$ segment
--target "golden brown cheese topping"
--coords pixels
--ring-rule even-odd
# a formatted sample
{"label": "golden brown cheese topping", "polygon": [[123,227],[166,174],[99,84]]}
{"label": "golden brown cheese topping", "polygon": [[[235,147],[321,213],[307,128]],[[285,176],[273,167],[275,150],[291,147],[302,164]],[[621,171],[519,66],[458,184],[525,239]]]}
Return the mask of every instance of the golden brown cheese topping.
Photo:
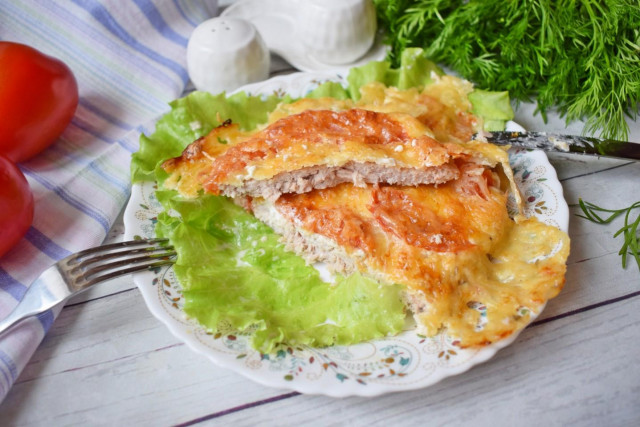
{"label": "golden brown cheese topping", "polygon": [[337,244],[356,260],[358,270],[387,282],[405,284],[409,287],[410,302],[418,321],[418,331],[431,336],[446,328],[448,334],[460,340],[463,346],[483,345],[504,338],[528,323],[530,312],[538,312],[547,300],[559,292],[564,281],[565,264],[569,246],[566,234],[534,219],[510,220],[506,208],[506,195],[499,187],[499,177],[484,168],[474,171],[469,171],[459,180],[438,186],[400,187],[387,186],[358,188],[346,183],[332,189],[318,190],[304,194],[282,196],[275,204],[277,211],[299,229],[326,237]]}
{"label": "golden brown cheese topping", "polygon": [[254,199],[254,206],[264,203],[295,231],[307,236],[319,236],[354,261],[356,269],[383,282],[407,285],[409,304],[417,321],[419,334],[433,335],[444,329],[465,346],[484,345],[504,338],[523,327],[562,287],[569,248],[568,238],[565,233],[533,219],[509,218],[506,205],[509,186],[519,206],[521,202],[505,149],[468,139],[483,127],[481,121],[472,114],[467,95],[473,90],[468,82],[448,76],[436,77],[436,81],[422,91],[416,89],[400,90],[375,83],[362,86],[360,100],[304,99],[277,107],[262,128],[249,132],[242,131],[234,124],[226,123],[190,145],[181,157],[165,162],[164,168],[170,175],[163,185],[194,197],[203,189],[217,194],[221,185],[242,185],[249,180],[266,180],[281,174],[317,165],[332,167],[355,161],[373,163],[398,168],[448,165],[457,168],[461,178],[437,186],[427,185],[412,187],[341,184],[335,187],[298,194],[282,194],[276,202]]}
{"label": "golden brown cheese topping", "polygon": [[249,176],[258,179],[270,178],[280,173],[317,165],[340,166],[350,161],[375,162],[382,160],[395,159],[399,165],[412,167],[437,166],[444,164],[449,160],[447,149],[429,136],[423,135],[426,131],[408,118],[395,117],[391,115],[358,109],[344,111],[312,110],[283,118],[240,144],[232,147],[213,161],[204,187],[208,192],[217,193],[217,185],[237,182],[239,176],[245,179],[249,167]]}
{"label": "golden brown cheese topping", "polygon": [[[165,163],[164,167],[169,173],[177,172],[181,177],[193,173],[194,163],[198,164],[198,179],[205,191],[218,194],[220,185],[240,185],[246,179],[264,180],[279,174],[319,165],[332,167],[345,165],[349,162],[378,163],[388,166],[408,167],[417,169],[443,165],[451,160],[448,147],[431,138],[426,127],[409,115],[381,113],[359,109],[351,109],[338,112],[328,110],[310,110],[282,118],[264,129],[250,136],[238,134],[233,142],[227,140],[231,129],[215,129],[211,134],[188,147],[181,159],[173,159]],[[220,144],[218,140],[225,140],[228,144]]]}
{"label": "golden brown cheese topping", "polygon": [[422,92],[415,89],[399,90],[375,82],[361,87],[361,97],[357,102],[330,98],[300,100],[290,104],[283,103],[271,114],[265,128],[243,133],[235,124],[227,124],[215,129],[189,146],[181,157],[165,162],[164,168],[170,175],[164,186],[175,189],[188,196],[196,196],[201,189],[218,194],[220,185],[242,186],[247,181],[265,181],[282,174],[315,166],[337,167],[352,162],[372,163],[383,166],[421,170],[449,165],[454,158],[470,158],[493,166],[497,162],[492,154],[474,148],[466,149],[457,143],[466,142],[481,126],[481,122],[469,112],[471,107],[466,97],[472,86],[459,80],[443,77]]}
{"label": "golden brown cheese topping", "polygon": [[165,182],[164,186],[171,189],[176,189],[186,196],[195,197],[202,188],[202,179],[207,176],[210,169],[210,164],[216,157],[221,155],[232,146],[239,143],[248,138],[247,133],[240,130],[237,124],[227,122],[222,125],[213,129],[210,133],[187,146],[180,157],[167,160],[161,165],[170,175]]}
{"label": "golden brown cheese topping", "polygon": [[422,91],[416,89],[400,90],[392,87],[388,87],[378,82],[369,83],[361,88],[361,99],[356,103],[356,107],[381,112],[400,112],[412,115],[429,128],[437,140],[441,142],[466,142],[476,133],[482,129],[482,121],[471,113],[472,106],[468,99],[468,94],[472,92],[473,88],[469,82],[450,76],[434,76],[435,81]]}
{"label": "golden brown cheese topping", "polygon": [[427,112],[418,116],[417,119],[431,129],[436,139],[443,142],[465,142],[470,140],[477,131],[477,118],[469,112],[448,110],[445,106],[436,99],[428,95],[423,95],[418,99],[418,103],[427,106]]}

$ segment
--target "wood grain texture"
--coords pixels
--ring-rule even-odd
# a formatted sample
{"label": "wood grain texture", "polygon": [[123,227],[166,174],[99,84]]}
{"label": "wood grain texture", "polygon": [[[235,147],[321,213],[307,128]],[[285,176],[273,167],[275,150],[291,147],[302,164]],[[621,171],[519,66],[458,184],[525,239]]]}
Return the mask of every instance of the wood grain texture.
{"label": "wood grain texture", "polygon": [[[622,270],[619,252],[622,243],[621,239],[614,239],[613,234],[624,223],[621,217],[608,226],[598,225],[577,216],[581,211],[577,204],[579,197],[606,207],[619,208],[629,205],[640,198],[640,163],[627,163],[613,169],[607,168],[596,173],[589,173],[576,178],[564,178],[562,182],[565,198],[570,206],[570,218],[569,233],[571,240],[571,252],[568,261],[568,268],[565,287],[560,295],[550,302],[540,318],[548,317],[640,290],[640,275],[634,263]],[[597,158],[593,162],[600,162]]]}
{"label": "wood grain texture", "polygon": [[637,396],[640,391],[640,367],[630,355],[638,352],[640,345],[635,337],[640,326],[640,297],[613,307],[606,307],[526,330],[513,345],[502,351],[492,360],[456,377],[452,377],[428,389],[389,395],[372,399],[352,398],[335,400],[327,397],[302,395],[226,415],[223,421],[230,425],[272,425],[272,420],[279,418],[286,425],[314,424],[319,425],[380,425],[402,423],[408,425],[586,425],[633,425],[640,421],[640,413],[637,400],[624,396]]}

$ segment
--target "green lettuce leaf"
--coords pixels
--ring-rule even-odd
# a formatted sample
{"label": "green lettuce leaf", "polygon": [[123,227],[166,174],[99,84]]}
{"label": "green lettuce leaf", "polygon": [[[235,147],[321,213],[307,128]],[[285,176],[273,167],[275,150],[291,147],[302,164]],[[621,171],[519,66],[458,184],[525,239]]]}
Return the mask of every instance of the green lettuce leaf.
{"label": "green lettuce leaf", "polygon": [[158,192],[159,200],[179,213],[182,221],[165,213],[159,216],[156,230],[158,235],[170,238],[179,254],[174,270],[179,281],[184,285],[185,313],[213,332],[222,327],[243,332],[252,331],[251,341],[254,347],[264,353],[270,353],[277,349],[279,344],[322,346],[337,344],[350,344],[398,333],[404,325],[404,313],[400,286],[381,286],[376,282],[356,274],[347,277],[337,276],[334,284],[325,283],[316,269],[307,265],[301,258],[285,250],[272,230],[239,207],[222,197],[206,195],[194,200],[185,200],[172,191]]}
{"label": "green lettuce leaf", "polygon": [[162,176],[162,171],[158,170],[158,165],[166,159],[179,156],[187,145],[207,133],[227,119],[239,124],[241,128],[249,130],[266,121],[269,113],[281,102],[291,102],[292,98],[286,96],[281,98],[273,95],[267,97],[255,96],[250,96],[242,91],[228,97],[223,93],[216,95],[205,92],[197,91],[170,103],[171,110],[156,123],[155,131],[151,136],[141,135],[139,151],[132,155],[131,170],[132,182],[138,182],[154,180],[156,171]]}
{"label": "green lettuce leaf", "polygon": [[399,68],[391,68],[391,64],[387,61],[383,61],[371,62],[365,65],[351,69],[347,79],[349,86],[349,92],[352,99],[357,100],[360,98],[360,88],[368,83],[375,81],[381,82],[388,86],[392,86],[402,90],[414,87],[424,87],[433,81],[432,76],[432,72],[441,75],[445,73],[434,63],[426,58],[423,54],[422,49],[412,48],[403,50],[401,58],[401,64]]}
{"label": "green lettuce leaf", "polygon": [[509,97],[508,92],[499,92],[476,89],[467,96],[473,107],[472,113],[483,118],[485,131],[495,131],[504,130],[506,121],[514,119],[514,114]]}
{"label": "green lettuce leaf", "polygon": [[350,98],[350,92],[339,83],[331,81],[327,81],[319,86],[315,89],[307,94],[305,97],[310,98],[318,98],[329,97],[342,100]]}
{"label": "green lettuce leaf", "polygon": [[[436,64],[426,58],[422,49],[418,48],[407,48],[402,51],[399,68],[391,68],[390,62],[386,61],[372,62],[363,66],[352,69],[347,78],[349,84],[348,91],[351,98],[355,100],[360,98],[360,88],[366,84],[375,81],[381,82],[388,86],[392,86],[402,90],[414,87],[422,88],[433,82],[432,73],[443,76],[444,72]],[[468,97],[473,107],[472,112],[483,119],[485,131],[503,130],[507,120],[513,120],[514,114],[507,92],[498,92],[475,89]]]}

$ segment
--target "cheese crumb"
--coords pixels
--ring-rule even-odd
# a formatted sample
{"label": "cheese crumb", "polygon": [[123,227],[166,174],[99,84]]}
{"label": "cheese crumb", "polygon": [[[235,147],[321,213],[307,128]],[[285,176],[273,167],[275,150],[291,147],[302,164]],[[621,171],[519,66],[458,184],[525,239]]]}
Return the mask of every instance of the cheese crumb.
{"label": "cheese crumb", "polygon": [[437,244],[441,244],[443,240],[443,236],[440,234],[434,234],[429,237],[429,241],[432,243]]}
{"label": "cheese crumb", "polygon": [[378,159],[376,162],[377,164],[389,166],[395,166],[396,164],[396,163],[395,159],[391,158],[381,158],[383,159]]}

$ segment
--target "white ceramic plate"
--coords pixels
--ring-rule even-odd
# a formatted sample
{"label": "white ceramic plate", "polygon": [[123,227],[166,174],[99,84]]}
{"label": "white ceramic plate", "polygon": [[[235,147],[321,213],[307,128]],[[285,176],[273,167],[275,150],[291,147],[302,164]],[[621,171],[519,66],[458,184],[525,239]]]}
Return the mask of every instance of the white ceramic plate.
{"label": "white ceramic plate", "polygon": [[[338,397],[351,395],[368,396],[427,387],[447,377],[461,373],[490,358],[500,349],[512,343],[517,335],[480,349],[460,349],[444,334],[431,338],[420,337],[412,330],[407,330],[397,336],[350,346],[336,346],[328,348],[292,348],[274,355],[262,355],[250,347],[248,338],[229,330],[213,335],[196,323],[186,319],[182,310],[183,301],[180,287],[171,268],[136,274],[133,278],[153,315],[166,324],[172,333],[194,350],[206,356],[220,366],[229,368],[258,382],[273,387],[292,389],[303,393],[322,394]],[[509,154],[517,182],[526,202],[526,213],[564,230],[568,229],[568,209],[556,173],[543,152],[515,150]],[[162,208],[155,196],[154,183],[133,186],[132,195],[124,214],[125,236],[129,240],[136,236],[153,237],[155,221]],[[294,97],[303,95],[326,80],[339,80],[336,76],[321,74],[297,73],[246,86],[243,90],[253,94],[288,93]],[[522,130],[515,123],[509,123],[510,130]]]}
{"label": "white ceramic plate", "polygon": [[387,46],[382,43],[382,35],[378,34],[372,47],[361,57],[355,61],[347,64],[334,65],[325,63],[311,56],[296,36],[296,17],[291,6],[291,0],[243,0],[235,3],[224,10],[220,17],[234,17],[248,20],[255,26],[270,50],[283,58],[296,69],[307,72],[325,72],[330,71],[346,73],[350,68],[366,64],[370,62],[383,60],[386,56]]}

